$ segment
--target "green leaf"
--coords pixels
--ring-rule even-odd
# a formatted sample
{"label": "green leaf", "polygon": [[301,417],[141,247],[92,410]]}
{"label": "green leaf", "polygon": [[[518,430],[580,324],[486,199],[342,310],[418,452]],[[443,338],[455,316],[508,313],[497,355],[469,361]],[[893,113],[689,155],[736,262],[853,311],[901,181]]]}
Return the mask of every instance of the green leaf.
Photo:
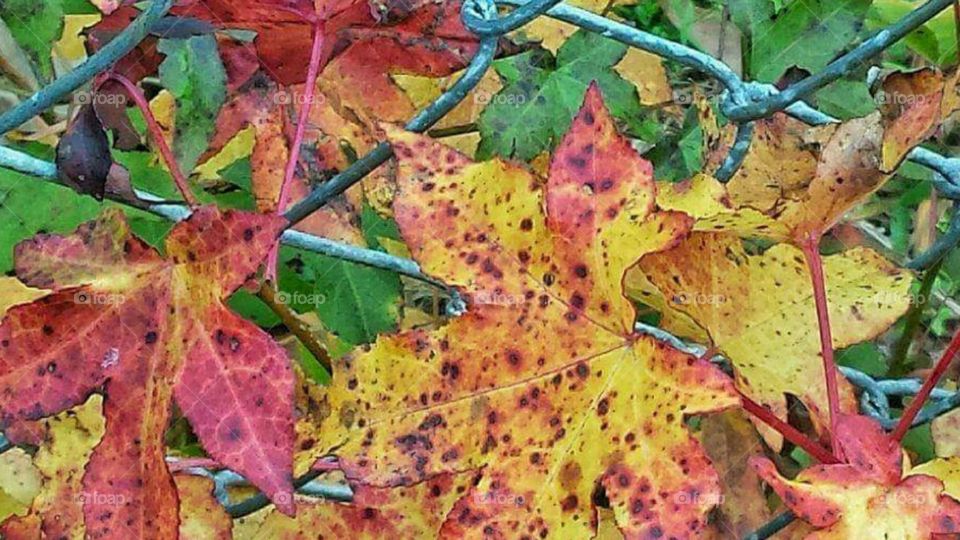
{"label": "green leaf", "polygon": [[850,367],[866,373],[871,376],[876,377],[883,376],[887,374],[888,367],[884,359],[883,353],[875,343],[870,342],[866,342],[851,346],[841,350],[837,351],[837,363],[842,366]]}
{"label": "green leaf", "polygon": [[867,85],[862,78],[858,80],[839,80],[821,89],[815,94],[817,107],[823,112],[843,120],[865,116],[877,109],[876,103],[869,91]]}
{"label": "green leaf", "polygon": [[41,76],[46,79],[51,79],[54,74],[51,56],[51,50],[54,43],[60,39],[63,28],[64,9],[62,0],[6,0],[0,3],[0,16],[9,28],[14,38],[31,57],[38,67]]}
{"label": "green leaf", "polygon": [[538,49],[498,61],[495,67],[504,84],[503,89],[494,96],[481,114],[478,123],[481,139],[477,152],[478,159],[486,159],[494,155],[528,160],[553,147],[567,130],[590,82],[596,80],[613,115],[625,124],[628,134],[638,136],[649,129],[634,85],[623,79],[612,69],[626,53],[626,46],[593,33],[578,30],[558,51],[556,59],[547,51]]}
{"label": "green leaf", "polygon": [[100,14],[100,11],[88,0],[63,0],[63,8],[66,14],[75,15],[79,15]]}
{"label": "green leaf", "polygon": [[774,82],[793,65],[814,73],[820,71],[832,59],[854,41],[860,30],[871,0],[794,0],[788,3],[781,12],[776,13],[772,4],[762,2],[759,6],[747,7],[746,0],[742,0],[731,6],[731,15],[741,26],[741,30],[752,37],[752,46],[748,62],[750,72],[754,79],[765,82]]}
{"label": "green leaf", "polygon": [[704,163],[703,148],[703,135],[696,109],[690,107],[685,113],[682,127],[678,132],[662,139],[649,151],[643,155],[653,163],[656,180],[678,182],[689,178],[698,172],[702,171]]}
{"label": "green leaf", "polygon": [[208,142],[214,131],[216,117],[226,98],[226,73],[217,49],[216,38],[210,34],[181,39],[161,39],[158,44],[158,50],[167,56],[159,68],[161,83],[174,96],[176,103],[174,150],[177,160],[185,173],[192,171],[199,157],[207,148]]}
{"label": "green leaf", "polygon": [[[953,64],[956,60],[956,41],[952,8],[947,8],[923,25],[909,34],[904,40],[909,48],[929,61],[945,68]],[[918,7],[919,3],[906,0],[874,0],[867,22],[871,29],[877,29],[889,26]]]}
{"label": "green leaf", "polygon": [[388,238],[393,240],[402,241],[396,222],[391,218],[387,218],[382,216],[371,206],[365,201],[362,208],[361,215],[362,231],[366,242],[370,248],[386,251],[382,247],[380,243],[380,238]]}
{"label": "green leaf", "polygon": [[397,327],[401,287],[399,276],[395,273],[283,246],[280,253],[279,284],[283,297],[277,299],[286,303],[297,312],[315,311],[328,329],[335,333],[343,340],[352,344],[372,343],[378,333],[394,331]]}

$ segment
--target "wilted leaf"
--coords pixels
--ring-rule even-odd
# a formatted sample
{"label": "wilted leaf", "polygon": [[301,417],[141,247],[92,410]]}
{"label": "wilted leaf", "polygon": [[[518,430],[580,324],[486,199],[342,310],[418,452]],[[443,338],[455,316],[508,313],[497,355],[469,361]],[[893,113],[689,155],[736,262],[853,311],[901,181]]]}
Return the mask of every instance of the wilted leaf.
{"label": "wilted leaf", "polygon": [[82,405],[42,421],[44,438],[33,461],[43,478],[42,490],[34,499],[27,516],[10,518],[0,526],[0,533],[12,540],[25,540],[40,537],[41,532],[48,538],[60,538],[79,539],[84,537],[83,504],[87,498],[101,508],[110,508],[118,504],[115,498],[94,499],[83,491],[82,480],[88,459],[104,433],[104,420],[101,414],[102,398],[95,394]]}
{"label": "wilted leaf", "polygon": [[896,442],[868,417],[843,415],[839,424],[837,436],[847,460],[844,464],[814,466],[801,472],[795,480],[787,480],[778,473],[773,463],[764,458],[752,458],[751,463],[791,510],[818,530],[805,537],[809,539],[838,539],[857,538],[866,530],[873,536],[887,538],[930,538],[932,534],[952,534],[960,530],[960,504],[946,493],[943,481],[926,474],[904,474],[903,452]]}
{"label": "wilted leaf", "polygon": [[948,112],[943,109],[949,106],[944,90],[947,82],[942,74],[935,69],[927,68],[908,73],[896,72],[889,75],[883,80],[882,93],[878,96],[885,126],[882,154],[882,171],[893,172],[912,148],[932,135]]}
{"label": "wilted leaf", "polygon": [[428,138],[396,131],[390,136],[399,160],[400,195],[394,205],[398,225],[413,254],[427,272],[487,301],[474,303],[467,314],[434,331],[417,331],[382,337],[371,347],[338,364],[326,399],[333,413],[320,427],[314,457],[334,449],[348,478],[361,485],[410,485],[443,473],[482,469],[482,478],[459,499],[441,532],[454,538],[469,534],[589,536],[594,530],[594,493],[605,492],[621,529],[631,535],[684,536],[700,530],[718,492],[718,480],[699,444],[683,428],[683,416],[729,408],[738,402],[727,378],[714,367],[633,332],[634,309],[621,292],[622,274],[641,254],[670,247],[690,226],[685,215],[653,211],[654,187],[651,168],[617,132],[595,86],[554,156],[547,186],[525,169],[497,160],[478,164]]}
{"label": "wilted leaf", "polygon": [[[761,255],[748,255],[737,237],[716,233],[694,233],[676,248],[644,257],[639,267],[654,288],[639,291],[662,298],[668,310],[679,311],[704,329],[710,335],[712,345],[733,363],[737,386],[756,401],[767,406],[780,418],[787,419],[786,393],[795,396],[804,403],[821,432],[828,426],[828,410],[815,307],[809,273],[800,250],[787,244],[775,245]],[[870,249],[856,248],[823,258],[835,349],[877,337],[909,308],[910,272],[897,268]],[[855,410],[855,401],[850,387],[844,384],[840,388],[846,410]],[[780,436],[771,430],[763,429],[765,436],[779,449]]]}
{"label": "wilted leaf", "polygon": [[218,113],[226,98],[226,73],[218,51],[216,39],[209,34],[182,39],[160,39],[157,50],[167,56],[159,68],[161,83],[176,99],[176,123],[173,149],[181,169],[188,173],[193,170],[199,157],[207,149],[208,141],[214,130],[214,123]]}
{"label": "wilted leaf", "polygon": [[773,516],[763,492],[761,480],[748,465],[746,458],[762,448],[760,439],[753,426],[740,411],[731,410],[717,415],[702,418],[700,427],[702,444],[720,476],[722,491],[716,520],[712,523],[722,536],[741,538],[765,524]]}
{"label": "wilted leaf", "polygon": [[[776,156],[786,147],[788,168],[777,173],[777,168],[764,165],[748,168],[725,186],[710,178],[701,176],[690,181],[665,187],[658,201],[663,207],[685,212],[696,218],[696,230],[736,232],[742,236],[758,236],[798,244],[811,235],[818,236],[831,227],[851,208],[882,186],[890,176],[880,171],[883,130],[880,114],[876,113],[867,117],[814,129],[805,135],[788,127],[792,121],[775,118],[769,121],[768,137],[759,141],[761,145],[753,154]],[[806,157],[803,145],[819,147],[815,162]],[[780,138],[785,135],[796,141],[786,142]],[[776,122],[786,123],[776,128]],[[815,172],[809,177],[811,166]]]}
{"label": "wilted leaf", "polygon": [[174,478],[178,493],[180,513],[179,538],[183,540],[230,540],[232,536],[232,522],[230,517],[222,506],[213,495],[214,484],[212,480],[204,477],[185,475],[175,475]]}
{"label": "wilted leaf", "polygon": [[57,145],[56,163],[59,176],[62,182],[80,193],[91,195],[98,200],[102,200],[106,190],[107,179],[113,162],[111,155],[109,141],[106,133],[93,105],[88,104],[81,107],[78,113]]}
{"label": "wilted leaf", "polygon": [[0,402],[3,423],[40,418],[79,403],[105,382],[107,432],[92,456],[83,480],[86,493],[118,501],[108,508],[85,503],[83,510],[91,534],[137,534],[151,528],[161,537],[172,537],[176,530],[177,501],[173,482],[165,468],[163,438],[173,396],[211,456],[249,478],[286,511],[292,510],[290,468],[292,437],[292,375],[285,352],[266,333],[227,310],[221,301],[254,273],[282,227],[283,219],[271,216],[220,212],[207,206],[173,229],[165,242],[166,260],[131,234],[122,214],[112,210],[68,236],[41,235],[17,247],[17,274],[25,284],[53,289],[50,295],[10,310],[0,327],[0,345],[6,346],[0,376],[0,387],[8,398]]}

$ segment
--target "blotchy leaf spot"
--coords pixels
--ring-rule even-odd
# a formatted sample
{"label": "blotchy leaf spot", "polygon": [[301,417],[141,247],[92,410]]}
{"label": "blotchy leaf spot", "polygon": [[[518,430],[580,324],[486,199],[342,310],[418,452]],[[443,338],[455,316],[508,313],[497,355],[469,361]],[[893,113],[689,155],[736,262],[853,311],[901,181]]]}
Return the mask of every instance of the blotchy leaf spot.
{"label": "blotchy leaf spot", "polygon": [[[683,416],[729,408],[738,402],[728,378],[713,367],[633,331],[634,309],[621,290],[622,273],[645,253],[669,248],[687,233],[691,220],[679,213],[653,211],[654,187],[651,168],[616,130],[596,85],[592,87],[553,159],[546,184],[522,167],[496,160],[478,164],[428,138],[394,130],[388,132],[398,158],[400,196],[393,207],[401,233],[425,271],[457,286],[473,298],[508,298],[510,302],[473,302],[468,313],[435,330],[417,330],[381,338],[338,364],[326,398],[334,413],[313,430],[321,442],[309,451],[314,458],[334,450],[347,477],[357,485],[409,486],[445,473],[481,469],[480,478],[459,497],[440,531],[441,536],[530,536],[589,537],[595,532],[593,495],[600,483],[605,487],[619,527],[628,535],[687,536],[703,527],[710,496],[684,505],[675,503],[681,493],[718,494],[718,480],[700,446],[683,428]],[[641,480],[618,489],[619,470]],[[644,512],[631,512],[633,501],[642,496]]]}

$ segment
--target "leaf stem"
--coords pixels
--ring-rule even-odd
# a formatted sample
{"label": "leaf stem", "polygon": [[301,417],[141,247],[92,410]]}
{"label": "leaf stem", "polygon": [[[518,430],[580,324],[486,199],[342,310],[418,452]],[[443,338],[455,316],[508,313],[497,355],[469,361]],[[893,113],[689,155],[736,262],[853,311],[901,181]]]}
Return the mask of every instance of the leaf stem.
{"label": "leaf stem", "polygon": [[907,363],[907,357],[911,345],[915,339],[922,319],[923,312],[927,305],[935,282],[943,262],[942,257],[925,271],[918,293],[917,300],[913,305],[905,321],[903,331],[895,346],[890,364],[888,377],[898,377],[906,375],[908,370]]}
{"label": "leaf stem", "polygon": [[280,319],[289,331],[299,340],[324,368],[328,374],[332,374],[332,365],[330,356],[324,345],[319,341],[314,333],[304,321],[287,305],[279,300],[273,285],[265,280],[258,292],[257,295]]}
{"label": "leaf stem", "polygon": [[960,328],[952,338],[944,352],[936,364],[933,370],[924,382],[920,390],[900,418],[892,434],[893,439],[899,442],[910,428],[914,419],[920,411],[935,387],[946,371],[954,357],[960,349]]}
{"label": "leaf stem", "polygon": [[291,145],[278,200],[277,213],[282,215],[288,202],[290,186],[295,175],[301,151],[301,147],[313,102],[319,70],[319,66],[324,39],[324,22],[316,22],[314,26],[311,54],[302,102],[299,110],[294,140]]}
{"label": "leaf stem", "polygon": [[821,348],[821,352],[827,392],[830,424],[831,445],[834,456],[839,458],[841,454],[838,440],[836,436],[840,411],[837,369],[834,359],[833,343],[825,285],[822,261],[819,251],[820,232],[809,233],[800,243],[809,269],[814,292]]}
{"label": "leaf stem", "polygon": [[166,141],[160,126],[152,112],[144,94],[135,84],[126,77],[117,73],[109,73],[106,78],[120,83],[140,110],[146,120],[148,131],[162,158],[166,164],[176,184],[184,199],[191,208],[196,207],[197,202],[191,191],[187,180],[180,168],[175,156]]}
{"label": "leaf stem", "polygon": [[833,454],[794,427],[779,418],[769,410],[738,391],[744,409],[751,414],[768,425],[779,433],[787,440],[804,450],[820,462],[826,464],[838,463],[839,461]]}
{"label": "leaf stem", "polygon": [[[298,164],[302,145],[314,98],[324,38],[324,22],[318,19],[313,26],[313,38],[308,70],[304,90],[303,100],[300,105],[294,139],[289,149],[288,157],[277,203],[276,214],[282,215],[288,203],[289,195]],[[277,268],[279,252],[279,243],[271,249],[268,255],[266,265],[266,280],[271,283],[277,283]]]}
{"label": "leaf stem", "polygon": [[153,24],[163,18],[173,5],[173,0],[156,0],[116,37],[72,71],[56,80],[0,116],[0,136],[26,122],[56,103],[63,97],[77,89],[103,71],[108,69],[122,57],[135,48],[148,34]]}
{"label": "leaf stem", "polygon": [[427,135],[436,139],[449,137],[471,133],[478,131],[478,125],[475,122],[442,128],[437,128],[427,131]]}

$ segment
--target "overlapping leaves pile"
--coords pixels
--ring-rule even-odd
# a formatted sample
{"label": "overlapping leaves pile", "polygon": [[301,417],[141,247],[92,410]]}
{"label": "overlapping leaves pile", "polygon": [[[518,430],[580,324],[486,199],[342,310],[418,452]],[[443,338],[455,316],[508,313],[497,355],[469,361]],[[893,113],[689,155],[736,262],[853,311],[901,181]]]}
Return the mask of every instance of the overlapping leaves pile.
{"label": "overlapping leaves pile", "polygon": [[[459,23],[459,2],[259,2],[208,0],[178,4],[174,21],[190,21],[182,36],[149,39],[113,69],[136,81],[157,73],[166,90],[151,102],[204,205],[171,229],[157,250],[131,231],[136,222],[114,207],[66,234],[35,234],[14,249],[14,274],[3,285],[5,314],[0,329],[0,425],[19,446],[2,465],[3,537],[184,538],[216,537],[301,538],[306,534],[335,537],[654,538],[723,537],[771,511],[760,479],[805,523],[794,530],[811,538],[845,538],[867,529],[907,538],[958,532],[960,525],[956,462],[942,458],[912,468],[902,449],[871,420],[858,414],[853,386],[842,383],[840,429],[831,434],[813,293],[801,245],[817,240],[884,185],[911,149],[932,135],[957,106],[955,77],[932,69],[889,75],[881,90],[912,97],[848,122],[812,128],[781,114],[756,122],[757,137],[736,177],[724,185],[708,175],[730,148],[731,128],[705,124],[704,172],[678,183],[656,182],[652,165],[636,149],[657,123],[639,98],[668,94],[663,65],[604,38],[555,24],[534,25],[499,44],[498,80],[489,75],[473,99],[450,114],[480,133],[446,143],[396,128],[470,60],[478,41]],[[330,384],[321,387],[271,334],[227,306],[228,299],[258,288],[264,261],[289,223],[276,212],[314,33],[321,37],[321,72],[291,190],[297,200],[385,139],[396,158],[295,227],[359,246],[407,251],[428,276],[447,284],[466,300],[466,313],[446,319],[399,305],[405,283],[393,274],[289,250],[281,255],[280,291],[320,293],[331,302],[292,308],[320,313],[320,333],[336,334],[349,352],[334,361]],[[912,275],[872,249],[858,245],[823,257],[835,349],[878,338],[907,311]],[[241,474],[274,503],[250,523],[230,522],[205,479],[168,471],[168,426],[181,416],[208,459]],[[786,423],[801,408],[813,437],[841,448],[840,463],[809,467],[790,480],[767,456],[781,458],[782,434],[740,413],[742,400],[752,400]],[[352,488],[353,502],[341,504],[294,495],[294,479],[316,467]],[[119,156],[140,147],[142,134],[124,106],[104,100],[98,110]],[[658,312],[660,327],[724,357],[729,370],[637,330],[638,306]],[[91,51],[121,30],[138,12],[128,2],[96,2],[106,16],[89,31]],[[240,154],[250,177],[231,181],[226,168]],[[748,442],[727,447],[710,443],[733,431]],[[223,195],[240,190],[244,203]]]}

